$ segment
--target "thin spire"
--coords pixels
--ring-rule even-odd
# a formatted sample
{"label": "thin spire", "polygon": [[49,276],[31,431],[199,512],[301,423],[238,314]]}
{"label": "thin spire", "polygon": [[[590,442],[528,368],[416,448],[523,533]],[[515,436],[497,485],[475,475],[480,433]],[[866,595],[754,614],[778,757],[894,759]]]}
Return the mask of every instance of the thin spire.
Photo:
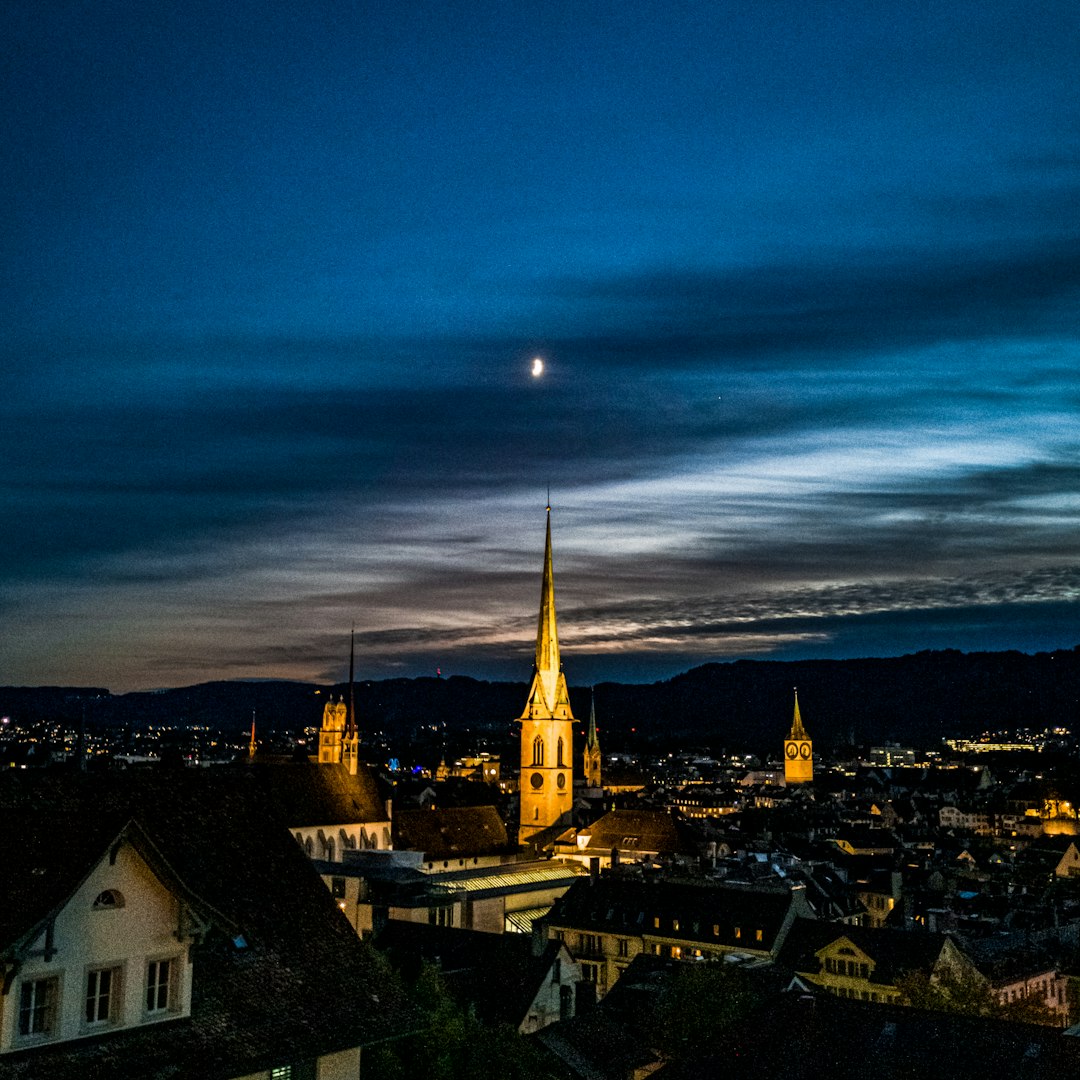
{"label": "thin spire", "polygon": [[797,687],[794,687],[794,714],[792,728],[789,738],[805,740],[809,739],[801,718],[798,700]]}
{"label": "thin spire", "polygon": [[348,714],[346,724],[346,734],[351,735],[356,731],[354,685],[354,652],[355,624],[353,624],[350,633],[350,653]]}
{"label": "thin spire", "polygon": [[557,674],[560,669],[560,661],[557,632],[554,596],[552,548],[551,535],[551,509],[548,505],[547,511],[545,552],[535,659],[536,668],[539,672]]}
{"label": "thin spire", "polygon": [[252,713],[251,732],[249,746],[249,759],[253,759],[257,750],[256,732],[255,711],[253,708]]}
{"label": "thin spire", "polygon": [[598,746],[598,738],[596,730],[595,707],[595,687],[591,688],[590,709],[590,713],[587,732],[586,745],[587,749],[593,749]]}
{"label": "thin spire", "polygon": [[569,703],[568,689],[562,672],[556,621],[553,575],[551,508],[547,506],[545,550],[533,675],[525,717],[537,718],[544,716],[551,718],[573,719]]}

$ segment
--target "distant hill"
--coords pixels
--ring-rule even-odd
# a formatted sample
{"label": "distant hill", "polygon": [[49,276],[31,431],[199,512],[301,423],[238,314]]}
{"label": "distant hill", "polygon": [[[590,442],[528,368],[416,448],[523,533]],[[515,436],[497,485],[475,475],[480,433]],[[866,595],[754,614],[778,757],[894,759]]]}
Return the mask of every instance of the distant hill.
{"label": "distant hill", "polygon": [[[803,718],[812,737],[822,745],[892,741],[930,744],[950,735],[970,735],[986,729],[1080,725],[1080,648],[1039,654],[930,651],[889,659],[787,661],[740,661],[706,664],[669,680],[645,685],[602,683],[595,687],[597,717],[606,750],[626,744],[688,742],[750,749],[774,747],[790,726],[794,686],[798,687]],[[344,693],[346,687],[278,681],[208,683],[179,689],[112,695],[100,688],[0,688],[0,711],[18,725],[59,718],[76,724],[84,714],[88,726],[204,725],[229,731],[246,729],[254,710],[260,729],[299,730],[319,723],[327,695]],[[367,681],[355,684],[356,704],[362,726],[402,738],[444,723],[450,733],[465,727],[505,734],[523,706],[528,685],[456,677]],[[571,687],[572,706],[583,727],[589,712],[589,687]]]}

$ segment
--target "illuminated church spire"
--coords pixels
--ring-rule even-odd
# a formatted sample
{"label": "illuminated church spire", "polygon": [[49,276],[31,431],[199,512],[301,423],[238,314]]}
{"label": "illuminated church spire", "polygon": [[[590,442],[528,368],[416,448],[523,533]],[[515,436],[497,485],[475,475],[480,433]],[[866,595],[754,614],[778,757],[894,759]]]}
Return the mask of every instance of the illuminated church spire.
{"label": "illuminated church spire", "polygon": [[551,529],[551,508],[548,504],[544,561],[533,676],[525,709],[519,719],[521,726],[520,812],[519,839],[524,842],[537,833],[567,819],[572,806],[573,762],[572,714],[565,677],[561,669],[555,610]]}
{"label": "illuminated church spire", "polygon": [[792,785],[813,781],[812,743],[802,721],[796,688],[795,694],[793,722],[790,733],[784,743],[785,763],[785,784]]}
{"label": "illuminated church spire", "polygon": [[342,741],[342,762],[352,775],[356,775],[358,763],[358,726],[356,722],[354,685],[355,633],[355,627],[353,626],[350,633],[349,690],[347,716]]}
{"label": "illuminated church spire", "polygon": [[573,720],[570,708],[567,687],[561,664],[558,639],[554,593],[551,530],[551,505],[547,509],[546,540],[534,666],[534,675],[526,710],[521,719],[546,717]]}
{"label": "illuminated church spire", "polygon": [[592,692],[590,704],[590,713],[587,731],[584,754],[584,784],[587,789],[602,789],[601,770],[601,755],[599,741],[596,726],[595,701],[595,691]]}

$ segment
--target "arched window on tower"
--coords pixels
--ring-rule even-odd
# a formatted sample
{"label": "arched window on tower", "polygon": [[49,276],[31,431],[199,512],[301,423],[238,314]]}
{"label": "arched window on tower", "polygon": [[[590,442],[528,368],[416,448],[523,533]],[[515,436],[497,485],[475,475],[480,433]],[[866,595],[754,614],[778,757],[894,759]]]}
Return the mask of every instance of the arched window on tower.
{"label": "arched window on tower", "polygon": [[559,768],[564,767],[564,743],[562,738],[560,737],[557,742],[557,764]]}
{"label": "arched window on tower", "polygon": [[544,762],[544,744],[541,736],[537,735],[533,741],[533,755],[532,766],[543,766]]}

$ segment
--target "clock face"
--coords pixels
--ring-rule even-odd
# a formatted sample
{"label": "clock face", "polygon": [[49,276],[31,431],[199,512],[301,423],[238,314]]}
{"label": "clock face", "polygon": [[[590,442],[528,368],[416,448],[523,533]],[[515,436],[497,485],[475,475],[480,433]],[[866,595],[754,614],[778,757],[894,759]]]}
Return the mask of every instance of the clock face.
{"label": "clock face", "polygon": [[790,759],[794,759],[798,754],[798,748],[796,744],[792,743],[787,743],[785,750],[786,756]]}
{"label": "clock face", "polygon": [[803,743],[799,748],[799,754],[804,760],[808,760],[811,755],[811,747],[809,743]]}
{"label": "clock face", "polygon": [[543,775],[538,772],[534,772],[530,779],[531,786],[535,789],[541,788],[543,784]]}

